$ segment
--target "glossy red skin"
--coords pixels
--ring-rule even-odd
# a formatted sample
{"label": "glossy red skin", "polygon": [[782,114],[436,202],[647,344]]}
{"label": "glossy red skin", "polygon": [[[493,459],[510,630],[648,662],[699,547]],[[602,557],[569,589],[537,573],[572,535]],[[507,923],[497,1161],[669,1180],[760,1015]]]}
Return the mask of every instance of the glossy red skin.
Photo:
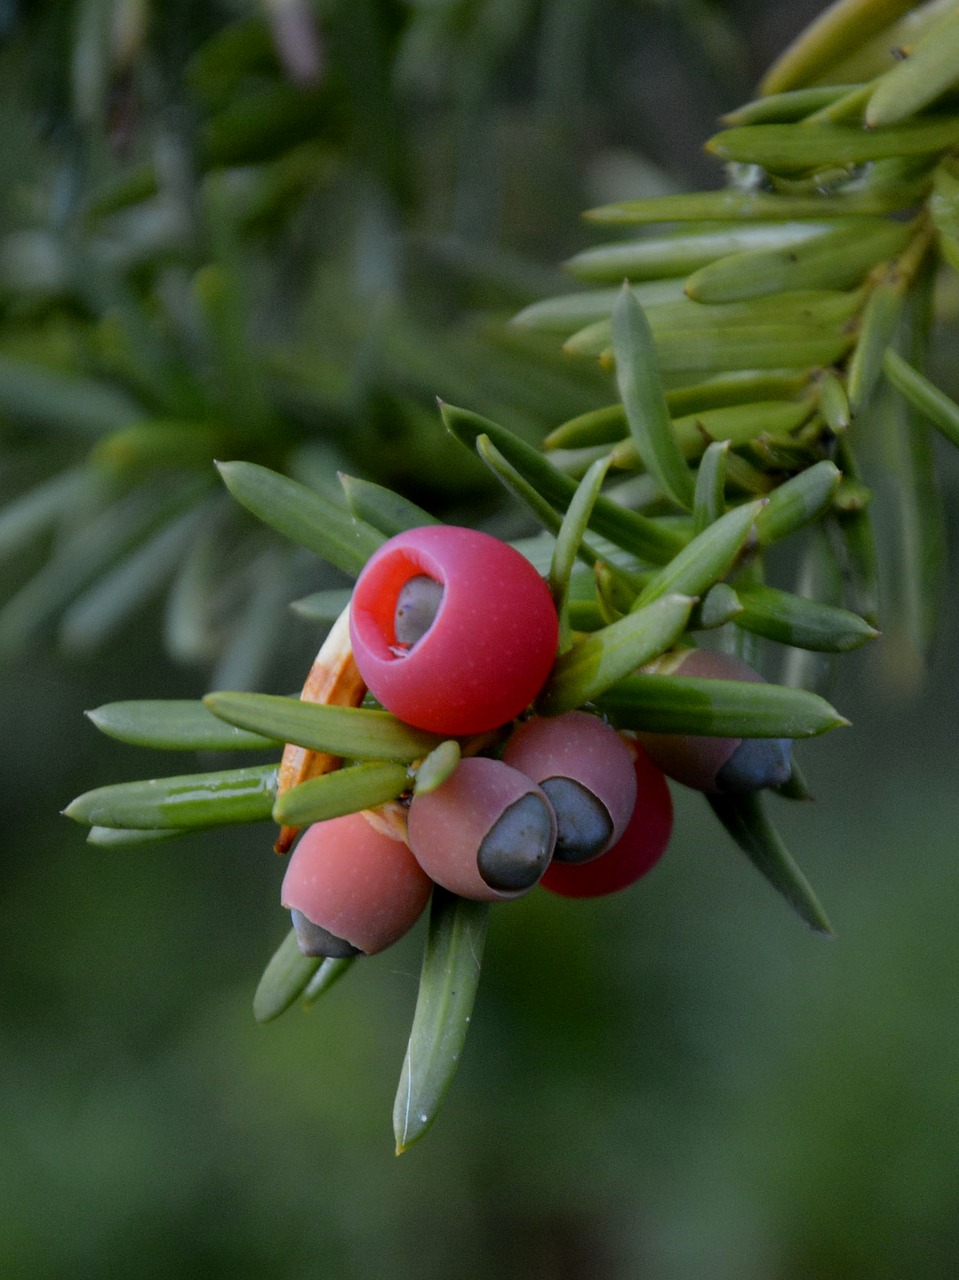
{"label": "glossy red skin", "polygon": [[[392,538],[370,558],[358,579],[352,596],[350,630],[355,661],[366,684],[382,705],[409,724],[434,732],[456,736],[480,733],[504,724],[522,712],[538,694],[553,667],[558,637],[558,620],[547,585],[530,563],[514,549],[487,534],[465,528],[437,525],[415,529]],[[445,591],[436,617],[424,636],[406,651],[397,654],[394,621],[397,598],[405,582],[420,574],[441,582]]]}
{"label": "glossy red skin", "polygon": [[[636,738],[669,777],[691,788],[709,794],[717,794],[716,776],[740,744],[741,738],[637,732]],[[670,675],[756,682],[762,682],[762,677],[744,661],[728,654],[704,649],[692,649],[679,656],[678,662],[667,669]]]}
{"label": "glossy red skin", "polygon": [[548,805],[545,795],[528,776],[500,761],[483,757],[470,757],[462,760],[447,780],[434,791],[414,796],[408,813],[408,833],[414,855],[430,878],[453,893],[478,901],[502,901],[518,897],[522,894],[492,889],[480,876],[477,864],[479,846],[490,829],[510,804],[533,791]]}
{"label": "glossy red skin", "polygon": [[623,835],[632,814],[637,794],[636,778],[631,752],[617,732],[595,715],[576,710],[556,717],[531,717],[511,734],[502,753],[503,761],[520,770],[538,783],[553,777],[568,777],[584,786],[601,801],[612,819],[613,831],[604,853]]}
{"label": "glossy red skin", "polygon": [[302,912],[308,919],[369,955],[384,949],[404,935],[418,919],[431,895],[432,883],[407,846],[376,831],[359,812],[312,825],[301,837],[291,856],[281,888],[282,906]]}
{"label": "glossy red skin", "polygon": [[650,871],[665,851],[672,831],[673,815],[671,795],[663,773],[642,748],[637,745],[634,766],[637,785],[637,797],[631,818],[622,836],[614,846],[594,860],[580,864],[551,863],[539,883],[543,888],[565,897],[584,898],[603,896],[626,888]]}

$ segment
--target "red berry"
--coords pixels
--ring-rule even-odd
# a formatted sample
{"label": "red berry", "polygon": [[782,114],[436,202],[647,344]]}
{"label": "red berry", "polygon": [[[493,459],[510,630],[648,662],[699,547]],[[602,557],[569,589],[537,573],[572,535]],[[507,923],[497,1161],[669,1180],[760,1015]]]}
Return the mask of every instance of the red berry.
{"label": "red berry", "polygon": [[[791,740],[764,738],[747,739],[693,735],[638,732],[636,737],[667,775],[689,787],[709,794],[750,793],[786,782],[791,774]],[[656,673],[762,683],[762,677],[741,659],[721,652],[702,649],[687,649],[657,664]]]}
{"label": "red berry", "polygon": [[432,880],[458,895],[484,902],[515,897],[536,885],[550,861],[556,838],[555,817],[544,793],[524,774],[498,760],[481,757],[464,758],[446,781],[433,791],[414,795],[408,815],[409,838],[413,853]]}
{"label": "red berry", "polygon": [[379,832],[359,812],[311,825],[300,839],[290,859],[281,889],[281,904],[292,911],[301,949],[307,954],[324,955],[372,954],[388,947],[411,928],[428,902],[433,885],[406,845]]}
{"label": "red berry", "polygon": [[543,887],[562,896],[577,898],[601,896],[626,888],[648,872],[656,863],[666,849],[672,830],[673,814],[671,797],[663,773],[641,748],[637,746],[634,769],[637,786],[637,797],[631,818],[618,842],[605,853],[591,861],[579,864],[552,862],[540,882]]}
{"label": "red berry", "polygon": [[554,660],[558,635],[557,616],[547,585],[529,562],[513,548],[489,535],[466,528],[436,525],[415,529],[392,538],[373,555],[358,578],[352,599],[350,631],[355,660],[366,685],[383,706],[408,723],[433,732],[458,736],[483,732],[508,722],[524,710],[543,687]]}
{"label": "red berry", "polygon": [[618,733],[598,717],[582,711],[572,711],[556,717],[532,717],[514,731],[507,742],[502,755],[504,762],[522,771],[539,784],[547,796],[557,816],[557,842],[553,861],[571,863],[586,862],[606,852],[623,834],[634,809],[637,787],[632,754]]}

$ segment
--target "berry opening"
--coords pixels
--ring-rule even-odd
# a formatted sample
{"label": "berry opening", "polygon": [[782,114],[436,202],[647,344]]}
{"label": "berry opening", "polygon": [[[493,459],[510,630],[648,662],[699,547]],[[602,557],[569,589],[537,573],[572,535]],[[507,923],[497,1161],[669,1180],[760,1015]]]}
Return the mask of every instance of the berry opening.
{"label": "berry opening", "polygon": [[361,954],[360,949],[315,923],[299,910],[293,909],[291,913],[292,924],[296,935],[298,948],[303,955],[320,958],[347,958]]}
{"label": "berry opening", "polygon": [[557,835],[554,859],[562,863],[575,864],[589,861],[603,853],[613,839],[614,825],[608,809],[588,788],[571,778],[558,776],[543,780],[539,785],[548,798],[556,817]]}
{"label": "berry opening", "polygon": [[548,806],[535,793],[528,793],[508,806],[498,818],[480,844],[477,854],[477,867],[484,883],[501,892],[518,892],[532,887],[539,880],[549,864],[553,850],[555,829],[553,817]]}
{"label": "berry opening", "polygon": [[394,631],[397,656],[403,656],[428,633],[438,615],[444,596],[444,588],[442,583],[425,574],[417,574],[406,581],[399,591],[394,612]]}
{"label": "berry opening", "polygon": [[792,739],[743,739],[716,775],[716,788],[723,793],[750,794],[763,789],[783,785],[792,774]]}

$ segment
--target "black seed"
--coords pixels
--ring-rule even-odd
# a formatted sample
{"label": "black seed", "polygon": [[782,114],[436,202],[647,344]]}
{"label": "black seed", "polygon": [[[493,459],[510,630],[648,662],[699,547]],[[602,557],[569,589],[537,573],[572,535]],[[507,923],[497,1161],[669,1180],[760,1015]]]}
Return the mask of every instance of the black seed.
{"label": "black seed", "polygon": [[490,829],[479,846],[477,864],[480,876],[491,888],[503,892],[518,892],[532,887],[540,878],[549,864],[555,841],[555,822],[549,806],[536,794],[527,793],[507,807]]}
{"label": "black seed", "polygon": [[444,589],[441,583],[426,575],[417,575],[406,581],[398,595],[394,619],[394,630],[397,643],[404,646],[412,646],[426,634],[434,622],[443,597]]}
{"label": "black seed", "polygon": [[339,938],[311,921],[302,913],[294,909],[291,913],[292,923],[296,934],[298,947],[301,953],[307,956],[330,958],[344,958],[361,954],[360,950],[344,939]]}
{"label": "black seed", "polygon": [[570,778],[557,776],[540,782],[541,788],[546,794],[556,816],[557,836],[553,858],[558,862],[571,863],[587,862],[600,855],[606,848],[613,834],[613,823],[609,812],[599,799],[583,785]]}
{"label": "black seed", "polygon": [[792,739],[776,739],[754,738],[743,740],[716,775],[716,784],[719,791],[740,794],[753,793],[765,788],[779,786],[788,781],[792,771],[791,755]]}

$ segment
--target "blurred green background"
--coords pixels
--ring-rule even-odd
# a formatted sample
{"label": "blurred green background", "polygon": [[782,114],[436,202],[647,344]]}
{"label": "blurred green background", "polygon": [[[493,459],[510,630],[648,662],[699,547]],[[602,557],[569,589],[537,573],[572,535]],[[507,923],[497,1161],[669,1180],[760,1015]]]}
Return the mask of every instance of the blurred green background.
{"label": "blurred green background", "polygon": [[[957,607],[946,600],[938,649],[922,690],[907,703],[884,691],[871,653],[844,658],[831,697],[854,725],[800,749],[816,804],[774,806],[786,838],[819,891],[839,935],[831,944],[809,935],[728,843],[698,797],[675,790],[678,824],[670,852],[648,880],[616,898],[577,904],[541,893],[494,911],[482,982],[462,1068],[433,1131],[399,1161],[393,1156],[389,1116],[416,993],[422,930],[362,965],[311,1012],[257,1027],[250,1003],[262,967],[288,926],[276,902],[282,870],[266,826],[117,851],[92,848],[57,812],[78,792],[109,781],[183,771],[191,765],[101,739],[81,712],[115,698],[197,696],[214,682],[221,651],[190,667],[163,652],[164,602],[147,602],[97,646],[56,646],[53,626],[42,626],[0,673],[0,816],[5,837],[0,939],[0,1274],[15,1280],[79,1277],[529,1277],[643,1280],[938,1280],[959,1270],[959,1079],[956,717]],[[404,268],[420,314],[444,299],[436,329],[475,335],[475,316],[555,282],[554,264],[583,241],[577,209],[649,182],[718,181],[697,150],[716,112],[737,102],[781,43],[821,6],[687,3],[385,3],[315,6],[323,31],[373,18],[403,36],[407,62],[384,73],[410,146],[430,159],[431,187],[402,194],[393,207],[404,234],[456,247],[463,272],[415,253]],[[63,137],[80,133],[67,104],[79,30],[97,5],[3,5],[5,67],[46,66],[47,76],[5,96],[6,135],[31,138],[33,174],[11,182],[7,227],[27,226],[22,196],[65,174]],[[237,20],[265,23],[278,6],[182,4],[154,13],[146,114],[157,118],[179,67]],[[278,300],[289,264],[324,262],[345,275],[349,248],[279,221],[242,243],[240,257]],[[296,688],[317,644],[313,627],[276,609],[279,634],[245,670],[272,692]],[[44,301],[6,290],[2,349],[21,351],[47,325],[90,319],[75,299]],[[358,446],[346,413],[323,425],[324,448],[350,448],[356,469],[383,480],[376,439]],[[508,524],[481,486],[443,494],[431,480],[431,497]],[[24,468],[25,434],[8,414],[0,432],[9,472]],[[954,562],[959,468],[942,454]],[[14,594],[35,565],[14,556],[3,564],[2,596]],[[448,374],[445,349],[418,371],[414,391]],[[334,40],[323,52],[331,77],[356,53]],[[348,168],[361,131],[345,128],[336,141]],[[458,375],[479,400],[489,389],[475,373]],[[475,144],[479,125],[494,131],[497,146]],[[297,563],[294,573],[314,587],[315,568]],[[355,353],[342,323],[336,348]],[[399,186],[425,171],[400,168]]]}

